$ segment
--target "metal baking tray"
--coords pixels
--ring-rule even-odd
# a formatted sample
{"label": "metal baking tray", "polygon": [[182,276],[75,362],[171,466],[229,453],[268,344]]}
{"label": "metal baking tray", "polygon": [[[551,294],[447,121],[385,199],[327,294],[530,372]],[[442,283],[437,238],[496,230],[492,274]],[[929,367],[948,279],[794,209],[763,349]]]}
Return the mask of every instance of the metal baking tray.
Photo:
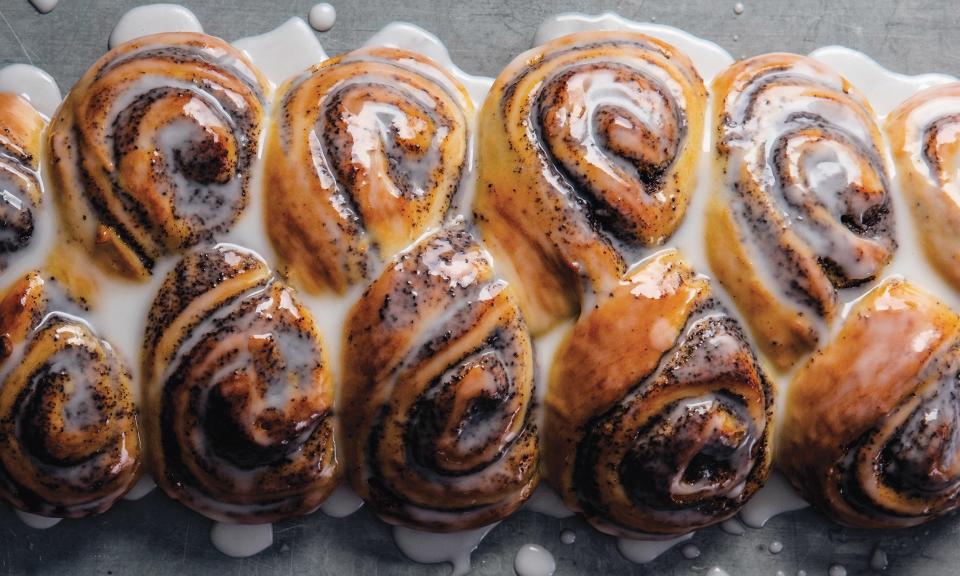
{"label": "metal baking tray", "polygon": [[[746,1],[742,14],[735,14],[733,0],[665,0],[661,1],[485,0],[339,0],[336,26],[319,38],[329,53],[336,54],[356,47],[391,20],[409,20],[437,34],[447,45],[454,60],[468,72],[494,76],[518,53],[530,47],[538,24],[547,16],[561,11],[616,11],[629,18],[672,25],[718,43],[736,57],[781,50],[805,53],[823,45],[840,44],[865,52],[890,69],[908,73],[937,72],[960,75],[960,36],[955,33],[957,17],[953,3],[916,0],[762,0]],[[344,520],[317,514],[276,524],[273,546],[257,556],[239,560],[223,556],[209,544],[210,521],[174,503],[157,490],[139,502],[122,502],[99,518],[63,522],[51,530],[37,531],[24,526],[7,507],[0,507],[0,574],[214,574],[392,574],[447,574],[450,566],[414,564],[393,545],[390,528],[365,509]],[[839,528],[811,509],[775,517],[765,528],[736,536],[715,528],[698,532],[691,541],[701,554],[688,560],[676,547],[649,565],[631,564],[618,553],[615,541],[592,530],[580,518],[557,519],[522,511],[496,527],[473,554],[473,575],[513,574],[514,553],[525,543],[537,543],[551,551],[557,562],[557,574],[704,574],[717,565],[731,575],[826,574],[832,564],[841,564],[849,575],[878,573],[870,568],[870,557],[878,548],[888,556],[888,574],[960,574],[960,521],[951,516],[919,528],[887,532]],[[48,70],[66,90],[106,48],[107,39],[117,17],[143,0],[63,0],[51,14],[41,15],[24,0],[0,0],[0,65],[24,61]],[[265,32],[294,15],[306,17],[312,1],[245,0],[216,1],[182,0],[203,22],[207,32],[229,39]],[[575,544],[562,544],[558,535],[566,528],[576,532]],[[769,544],[782,542],[783,550],[774,555]]]}

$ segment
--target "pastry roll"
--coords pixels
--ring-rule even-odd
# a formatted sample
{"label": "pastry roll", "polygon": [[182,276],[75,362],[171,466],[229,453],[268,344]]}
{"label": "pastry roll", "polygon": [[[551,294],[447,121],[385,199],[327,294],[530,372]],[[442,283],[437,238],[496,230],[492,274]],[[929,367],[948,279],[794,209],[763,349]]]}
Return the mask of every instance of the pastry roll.
{"label": "pastry roll", "polygon": [[131,375],[109,343],[99,337],[82,318],[83,303],[71,300],[61,286],[33,271],[15,282],[0,299],[0,498],[23,511],[51,517],[80,517],[103,512],[132,487],[140,470],[141,455],[136,406],[131,390]]}
{"label": "pastry roll", "polygon": [[582,315],[556,353],[547,394],[543,443],[547,477],[569,508],[582,512],[590,523],[604,532],[623,537],[656,538],[683,534],[731,517],[767,479],[771,461],[770,443],[773,391],[738,324],[713,297],[708,279],[696,275],[675,251],[665,251],[638,265],[614,291],[600,297],[591,311]]}
{"label": "pastry roll", "polygon": [[760,345],[778,367],[785,369],[816,347],[823,324],[830,324],[838,314],[837,289],[856,286],[874,279],[891,259],[896,246],[888,179],[882,152],[882,139],[871,107],[853,86],[822,63],[806,57],[787,54],[767,54],[736,63],[714,81],[716,130],[715,187],[709,203],[705,233],[708,255],[713,271],[746,317]]}
{"label": "pastry roll", "polygon": [[150,310],[144,344],[145,412],[152,465],[158,485],[173,498],[213,519],[242,523],[264,523],[315,511],[339,481],[332,430],[333,388],[329,365],[311,314],[299,303],[295,292],[278,280],[257,255],[236,246],[222,244],[193,250],[186,255],[166,279]]}
{"label": "pastry roll", "polygon": [[387,48],[365,48],[329,60],[293,79],[283,89],[273,116],[274,126],[267,147],[266,227],[272,243],[294,277],[312,292],[330,291],[342,294],[352,285],[377,277],[380,265],[428,231],[440,225],[462,178],[465,167],[473,114],[472,102],[462,86],[445,70],[427,58],[411,52]]}
{"label": "pastry roll", "polygon": [[531,341],[509,286],[494,276],[489,256],[460,224],[431,234],[395,260],[369,288],[351,312],[347,325],[346,374],[341,397],[344,452],[352,487],[388,522],[439,532],[462,530],[491,524],[508,516],[524,502],[539,481],[538,441],[533,420],[534,374]]}
{"label": "pastry roll", "polygon": [[679,226],[695,185],[697,160],[701,148],[706,91],[690,60],[672,46],[635,32],[582,32],[559,38],[518,56],[497,78],[483,107],[478,126],[479,181],[475,201],[476,219],[485,243],[515,290],[533,333],[542,333],[560,320],[575,315],[580,305],[581,285],[599,294],[617,282],[640,247],[660,244]]}
{"label": "pastry roll", "polygon": [[33,238],[42,201],[42,189],[38,171],[41,133],[46,123],[44,119],[26,100],[15,94],[0,92],[0,273],[6,268],[11,257],[28,246]]}
{"label": "pastry roll", "polygon": [[257,152],[267,83],[242,54],[221,39],[194,33],[168,33],[142,37],[108,52],[84,74],[57,112],[49,134],[49,161],[65,230],[111,272],[127,278],[142,279],[149,275],[157,257],[184,249],[228,230],[248,205],[250,171]]}
{"label": "pastry roll", "polygon": [[902,191],[912,208],[915,224],[927,255],[941,273],[956,287],[960,288],[960,206],[958,202],[959,187],[957,158],[960,146],[960,83],[952,83],[922,91],[904,102],[887,117],[886,129]]}
{"label": "pastry roll", "polygon": [[801,494],[839,522],[859,527],[888,528],[911,526],[927,521],[956,508],[960,491],[960,446],[957,429],[956,383],[960,365],[960,317],[929,294],[907,281],[889,280],[869,293],[855,305],[834,339],[823,346],[796,374],[789,393],[777,463]]}

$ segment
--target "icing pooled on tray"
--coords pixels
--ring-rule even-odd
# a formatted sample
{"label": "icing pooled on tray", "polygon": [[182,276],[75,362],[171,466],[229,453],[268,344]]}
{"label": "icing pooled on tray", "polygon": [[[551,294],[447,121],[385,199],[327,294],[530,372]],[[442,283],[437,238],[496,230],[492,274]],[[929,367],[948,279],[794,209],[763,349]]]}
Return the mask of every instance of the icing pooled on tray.
{"label": "icing pooled on tray", "polygon": [[109,47],[113,48],[140,37],[163,32],[203,32],[203,27],[195,15],[187,8],[181,5],[166,3],[159,3],[139,6],[128,11],[118,20],[109,38]]}

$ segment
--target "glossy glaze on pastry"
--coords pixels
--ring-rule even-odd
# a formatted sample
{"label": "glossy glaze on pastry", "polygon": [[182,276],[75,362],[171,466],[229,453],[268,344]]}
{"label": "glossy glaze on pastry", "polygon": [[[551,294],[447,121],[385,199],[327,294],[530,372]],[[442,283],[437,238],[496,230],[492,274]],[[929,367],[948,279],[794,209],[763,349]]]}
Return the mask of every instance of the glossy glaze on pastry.
{"label": "glossy glaze on pastry", "polygon": [[341,389],[343,451],[352,487],[388,522],[439,532],[478,528],[505,518],[521,505],[539,481],[538,439],[534,419],[534,370],[531,341],[509,285],[495,277],[489,256],[460,223],[428,236],[393,261],[356,304],[348,321],[345,365],[347,373]]}
{"label": "glossy glaze on pastry", "polygon": [[681,535],[733,516],[765,481],[770,469],[773,392],[740,326],[713,297],[709,280],[694,273],[675,251],[664,251],[643,262],[608,294],[599,298],[593,310],[582,315],[556,354],[547,395],[543,443],[547,477],[570,508],[581,511],[596,528],[618,536],[655,538]]}
{"label": "glossy glaze on pastry", "polygon": [[137,414],[128,371],[108,342],[99,338],[91,326],[78,316],[84,312],[82,301],[72,301],[54,279],[33,271],[13,283],[0,299],[0,498],[21,511],[52,517],[80,517],[103,512],[132,487],[140,470],[141,454]]}
{"label": "glossy glaze on pastry", "polygon": [[540,333],[579,310],[582,289],[599,293],[616,283],[632,261],[638,247],[660,244],[671,235],[682,219],[696,181],[696,163],[700,150],[707,90],[687,57],[661,41],[637,33],[625,32],[586,32],[560,38],[518,56],[498,77],[484,105],[478,125],[478,185],[474,213],[484,241],[517,291],[524,313],[534,333]]}
{"label": "glossy glaze on pastry", "polygon": [[275,277],[260,256],[233,245],[195,248],[183,258],[165,280],[151,308],[144,342],[145,416],[152,466],[158,485],[173,498],[214,519],[242,523],[264,523],[314,511],[337,485],[338,477],[333,434],[333,385],[326,356],[310,312],[298,302],[296,292]]}
{"label": "glossy glaze on pastry", "polygon": [[957,393],[960,364],[960,316],[922,289],[904,280],[890,280],[871,291],[855,305],[834,339],[823,346],[800,370],[791,385],[777,463],[800,493],[840,523],[873,528],[905,527],[925,522],[956,508],[960,494],[960,434]]}
{"label": "glossy glaze on pastry", "polygon": [[365,48],[328,60],[289,82],[280,95],[267,148],[266,227],[277,253],[289,265],[291,274],[313,291],[344,292],[352,285],[375,278],[382,263],[442,223],[465,168],[474,107],[462,86],[447,72],[428,59],[416,53],[386,48]]}
{"label": "glossy glaze on pastry", "polygon": [[824,324],[831,324],[839,313],[837,289],[863,284],[877,277],[891,258],[896,247],[891,199],[881,136],[869,104],[854,87],[824,64],[806,57],[787,54],[769,54],[738,62],[715,79],[715,181],[704,230],[711,268],[746,317],[761,347],[779,368],[789,367],[818,344]]}
{"label": "glossy glaze on pastry", "polygon": [[256,156],[267,84],[241,53],[219,38],[196,33],[169,33],[143,37],[111,50],[87,71],[58,110],[49,134],[49,163],[58,199],[63,227],[70,237],[84,246],[104,268],[120,276],[141,280],[150,275],[154,262],[163,255],[175,253],[230,229],[248,204],[250,169]]}
{"label": "glossy glaze on pastry", "polygon": [[960,149],[960,83],[953,83],[921,91],[900,105],[886,119],[886,132],[896,167],[901,189],[906,196],[912,209],[915,225],[919,231],[923,248],[940,273],[956,287],[960,289],[960,202],[958,202],[960,167],[957,162]]}
{"label": "glossy glaze on pastry", "polygon": [[44,119],[25,99],[12,93],[0,92],[0,272],[7,268],[9,259],[16,257],[18,253],[29,245],[35,236],[39,210],[44,209],[42,185],[38,174],[41,133],[46,123]]}

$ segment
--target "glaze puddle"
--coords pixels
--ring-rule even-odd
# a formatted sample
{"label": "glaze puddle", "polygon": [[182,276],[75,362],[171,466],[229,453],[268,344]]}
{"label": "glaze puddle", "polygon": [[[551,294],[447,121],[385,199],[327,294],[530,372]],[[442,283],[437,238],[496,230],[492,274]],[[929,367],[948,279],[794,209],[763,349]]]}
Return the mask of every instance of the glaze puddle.
{"label": "glaze puddle", "polygon": [[403,554],[413,561],[426,564],[447,563],[451,564],[453,569],[449,576],[463,576],[471,570],[471,554],[496,524],[473,530],[451,533],[435,533],[419,531],[399,526],[393,528],[394,541]]}

